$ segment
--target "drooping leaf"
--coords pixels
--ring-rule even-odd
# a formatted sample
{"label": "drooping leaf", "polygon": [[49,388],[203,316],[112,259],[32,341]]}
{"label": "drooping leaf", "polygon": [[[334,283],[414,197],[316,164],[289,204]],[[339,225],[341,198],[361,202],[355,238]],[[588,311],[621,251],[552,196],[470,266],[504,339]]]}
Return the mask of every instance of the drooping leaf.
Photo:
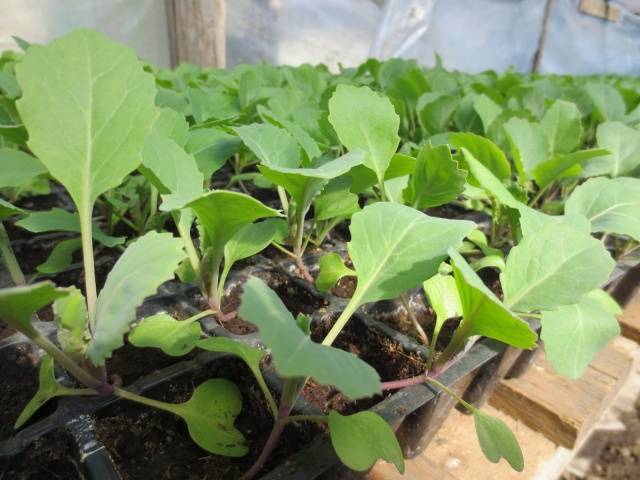
{"label": "drooping leaf", "polygon": [[199,322],[186,320],[177,320],[165,313],[161,313],[145,318],[132,329],[128,336],[129,343],[137,347],[149,347],[158,348],[168,355],[177,357],[185,355],[194,349],[202,333]]}
{"label": "drooping leaf", "polygon": [[68,295],[55,300],[53,306],[54,318],[57,328],[56,334],[59,342],[64,352],[78,362],[83,359],[84,352],[88,339],[84,336],[87,329],[87,323],[88,319],[86,307],[86,302],[82,292],[74,287],[71,287]]}
{"label": "drooping leaf", "polygon": [[353,296],[359,305],[369,302],[395,298],[408,289],[415,287],[438,271],[439,264],[446,258],[449,246],[458,247],[464,238],[475,226],[474,222],[459,220],[448,220],[431,217],[407,206],[385,202],[377,202],[366,207],[360,212],[353,215],[350,227],[351,240],[348,244],[348,251],[358,277],[358,284]]}
{"label": "drooping leaf", "polygon": [[190,131],[185,148],[186,152],[194,157],[200,171],[207,180],[210,177],[223,166],[228,159],[240,150],[241,142],[239,138],[219,128],[201,128]]}
{"label": "drooping leaf", "polygon": [[334,252],[330,252],[322,256],[319,261],[319,272],[315,284],[319,292],[327,292],[332,289],[340,279],[345,276],[355,276],[356,272],[346,266],[343,261],[341,256]]}
{"label": "drooping leaf", "polygon": [[475,134],[469,133],[454,132],[450,134],[450,140],[452,145],[459,149],[465,149],[496,177],[501,181],[510,178],[511,174],[511,170],[510,165],[503,151],[494,144],[491,140]]}
{"label": "drooping leaf", "polygon": [[595,158],[586,163],[584,167],[584,176],[593,176],[605,174],[613,177],[627,174],[640,166],[640,132],[619,122],[605,122],[598,125],[596,136],[598,147],[609,150],[610,154]]}
{"label": "drooping leaf", "polygon": [[477,410],[474,413],[474,419],[477,437],[482,451],[487,459],[494,463],[498,463],[502,457],[507,461],[514,470],[521,472],[524,468],[524,458],[521,449],[515,436],[506,424],[501,420],[484,413]]}
{"label": "drooping leaf", "polygon": [[561,307],[553,311],[543,311],[541,320],[542,328],[541,338],[544,342],[546,357],[549,362],[557,372],[570,378],[579,378],[597,353],[601,349],[613,338],[620,334],[620,325],[612,312],[598,298],[600,290],[595,290],[586,295],[577,303]]}
{"label": "drooping leaf", "polygon": [[[54,208],[47,211],[32,212],[22,219],[16,222],[17,225],[33,233],[39,233],[56,231],[80,233],[80,221],[78,213],[68,211],[58,208]],[[124,243],[126,237],[114,237],[104,234],[97,225],[93,224],[92,235],[95,240],[108,247],[114,247]]]}
{"label": "drooping leaf", "polygon": [[232,457],[242,457],[249,451],[245,439],[241,432],[235,428],[234,423],[242,408],[242,400],[240,392],[234,383],[226,379],[218,378],[205,381],[196,388],[191,398],[186,402],[170,406],[171,411],[182,418],[186,422],[190,436],[198,446],[210,453]]}
{"label": "drooping leaf", "polygon": [[578,176],[582,170],[582,165],[592,159],[608,155],[609,151],[605,149],[586,149],[567,154],[554,154],[548,159],[538,164],[532,172],[532,176],[536,182],[539,188],[544,188],[553,182],[569,176]]}
{"label": "drooping leaf", "polygon": [[558,98],[546,112],[541,122],[542,127],[546,133],[551,151],[560,154],[568,154],[577,148],[580,144],[583,132],[581,113],[575,104]]}
{"label": "drooping leaf", "polygon": [[421,150],[417,157],[416,168],[412,175],[408,186],[404,193],[404,199],[406,203],[420,209],[442,205],[456,199],[464,190],[466,178],[466,172],[458,168],[458,164],[452,157],[448,145],[441,145],[437,147],[431,147],[428,143]]}
{"label": "drooping leaf", "polygon": [[81,240],[78,238],[74,238],[60,241],[50,253],[46,261],[36,266],[36,270],[41,273],[48,274],[52,274],[60,272],[64,270],[70,266],[72,262],[72,257],[75,252],[81,249]]}
{"label": "drooping leaf", "polygon": [[513,310],[527,312],[534,310],[550,310],[565,305],[576,303],[588,292],[597,288],[607,280],[615,263],[600,241],[570,225],[562,223],[548,224],[524,237],[520,243],[511,250],[507,260],[505,272],[501,276],[505,304]]}
{"label": "drooping leaf", "polygon": [[274,239],[279,234],[287,229],[286,221],[283,219],[268,219],[263,221],[246,225],[234,234],[225,245],[224,252],[225,263],[232,264],[238,261],[252,256],[258,253],[268,246]]}
{"label": "drooping leaf", "polygon": [[108,39],[102,34],[92,30],[78,29],[52,42],[48,46],[31,45],[20,63],[16,65],[16,72],[23,94],[16,106],[29,133],[29,148],[50,172],[69,192],[82,216],[89,216],[95,201],[100,194],[119,185],[127,175],[141,163],[141,150],[150,132],[157,113],[154,103],[156,92],[153,75],[143,70],[143,66],[131,49]]}
{"label": "drooping leaf", "polygon": [[0,289],[0,320],[27,335],[31,335],[35,333],[35,329],[31,323],[31,316],[41,308],[48,305],[57,299],[69,294],[69,289],[57,288],[51,281],[44,281],[32,285],[22,286]]}
{"label": "drooping leaf", "polygon": [[240,357],[251,370],[256,378],[262,379],[262,373],[260,369],[260,365],[262,358],[266,355],[265,351],[259,349],[229,338],[221,337],[212,337],[198,341],[197,345],[201,349],[214,352],[228,353]]}
{"label": "drooping leaf", "polygon": [[610,179],[600,177],[591,179],[576,188],[565,203],[565,213],[570,214],[584,215],[591,223],[591,231],[611,233],[630,236],[640,242],[640,179],[621,177]]}
{"label": "drooping leaf", "polygon": [[238,134],[244,143],[256,156],[263,163],[272,166],[276,166],[290,168],[295,168],[299,166],[301,162],[300,155],[300,148],[296,141],[286,130],[267,123],[268,124],[253,124],[235,128],[236,133]]}
{"label": "drooping leaf", "polygon": [[378,373],[370,366],[352,354],[336,348],[315,343],[298,327],[294,318],[276,294],[261,280],[252,276],[245,284],[240,307],[238,311],[240,316],[258,327],[260,337],[266,346],[270,349],[276,370],[284,378],[313,377],[317,382],[334,386],[351,399],[372,396],[380,391],[380,381]]}
{"label": "drooping leaf", "polygon": [[34,178],[47,172],[46,168],[38,159],[19,150],[4,148],[0,150],[0,188],[9,187],[20,187]]}
{"label": "drooping leaf", "polygon": [[95,325],[91,342],[86,353],[95,366],[102,365],[115,349],[123,345],[123,337],[135,319],[135,308],[142,304],[145,298],[155,292],[160,284],[172,278],[180,262],[185,256],[182,246],[182,241],[168,233],[159,233],[151,231],[130,244],[111,270],[97,299]]}
{"label": "drooping leaf", "polygon": [[541,163],[547,160],[550,154],[550,148],[545,130],[539,124],[530,122],[520,118],[514,117],[504,124],[504,129],[511,148],[512,156],[520,177],[521,182],[527,179],[532,171]]}
{"label": "drooping leaf", "polygon": [[365,471],[369,469],[380,459],[393,463],[400,473],[404,473],[404,460],[402,451],[393,431],[386,421],[376,413],[366,411],[344,416],[333,410],[329,412],[329,427],[332,444],[341,462],[354,471]]}
{"label": "drooping leaf", "polygon": [[393,156],[396,152],[399,142],[398,130],[400,119],[388,98],[379,95],[366,86],[360,87],[339,84],[329,102],[329,121],[337,133],[341,143],[350,150],[361,150],[365,151],[364,165],[374,172],[380,185],[385,179],[385,173]]}

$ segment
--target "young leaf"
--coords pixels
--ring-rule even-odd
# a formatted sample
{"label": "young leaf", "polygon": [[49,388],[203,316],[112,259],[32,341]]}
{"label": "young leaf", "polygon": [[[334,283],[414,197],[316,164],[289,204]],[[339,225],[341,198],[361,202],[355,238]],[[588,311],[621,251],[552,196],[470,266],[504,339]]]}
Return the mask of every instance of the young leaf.
{"label": "young leaf", "polygon": [[219,128],[200,128],[190,131],[185,148],[186,152],[194,157],[200,171],[207,180],[226,163],[228,159],[240,150],[241,142],[239,138]]}
{"label": "young leaf", "polygon": [[298,327],[294,318],[276,294],[261,280],[252,276],[245,284],[240,307],[238,311],[239,315],[259,328],[260,338],[271,351],[274,364],[278,373],[285,378],[312,377],[319,383],[334,386],[351,399],[373,396],[380,391],[380,382],[378,373],[370,366],[352,354],[336,348],[315,343]]}
{"label": "young leaf", "polygon": [[80,360],[84,359],[84,352],[87,342],[85,335],[88,317],[86,307],[86,302],[82,292],[74,287],[70,287],[70,293],[66,296],[55,300],[53,306],[54,318],[57,328],[56,334],[63,351],[75,360]]}
{"label": "young leaf", "polygon": [[473,413],[477,437],[483,453],[487,459],[493,463],[497,463],[504,457],[513,469],[520,472],[524,469],[524,459],[521,449],[515,436],[506,424],[501,420],[477,410]]}
{"label": "young leaf", "polygon": [[[131,49],[108,39],[102,34],[92,30],[78,29],[52,42],[48,46],[31,45],[20,63],[16,65],[16,75],[24,94],[16,105],[29,134],[29,148],[50,172],[69,192],[82,216],[90,216],[93,204],[100,194],[119,185],[127,175],[141,163],[141,150],[146,141],[157,113],[154,103],[156,92],[153,75],[143,70],[142,64]],[[45,77],[47,88],[42,88]]]}
{"label": "young leaf", "polygon": [[360,210],[358,196],[350,192],[352,184],[352,179],[348,176],[342,176],[329,181],[323,190],[314,200],[314,219],[317,221],[324,221],[340,217],[348,217]]}
{"label": "young leaf", "polygon": [[129,343],[137,347],[149,347],[158,348],[168,355],[177,357],[185,355],[194,349],[202,333],[200,325],[198,321],[177,320],[165,313],[161,313],[145,318],[131,330],[128,336]]}
{"label": "young leaf", "polygon": [[151,136],[161,138],[173,140],[179,147],[184,147],[189,137],[189,125],[185,118],[182,114],[171,108],[161,108],[159,114],[154,123]]}
{"label": "young leaf", "polygon": [[234,129],[244,143],[256,156],[263,163],[272,166],[276,166],[290,168],[297,168],[301,163],[299,146],[295,140],[286,130],[277,127],[271,124],[252,124],[246,126],[238,127]]}
{"label": "young leaf", "polygon": [[0,188],[9,187],[20,187],[34,178],[47,172],[46,168],[38,159],[19,150],[4,148],[0,150]]}
{"label": "young leaf", "polygon": [[1,198],[0,199],[0,220],[22,213],[25,211]]}
{"label": "young leaf", "polygon": [[546,112],[540,124],[546,133],[551,151],[560,154],[568,154],[577,148],[580,144],[583,132],[582,121],[582,116],[580,111],[574,103],[559,99],[558,98]]}
{"label": "young leaf", "polygon": [[598,120],[605,122],[621,120],[625,117],[626,107],[623,99],[618,90],[612,85],[604,83],[588,83],[584,89],[592,103]]}
{"label": "young leaf", "polygon": [[321,257],[319,261],[319,273],[315,284],[319,292],[327,292],[332,289],[340,279],[345,276],[355,276],[356,272],[345,266],[341,256],[336,253],[330,252]]}
{"label": "young leaf", "polygon": [[453,159],[448,145],[432,147],[428,144],[423,147],[418,155],[415,170],[412,175],[408,187],[404,191],[404,199],[406,203],[420,209],[442,205],[456,199],[464,190],[466,178],[466,172],[458,168],[458,163]]}
{"label": "young leaf", "polygon": [[365,153],[364,165],[375,172],[378,184],[382,184],[385,178],[385,173],[393,156],[396,152],[399,142],[398,132],[400,120],[388,98],[382,96],[365,86],[359,87],[339,84],[329,102],[329,121],[337,133],[341,143],[350,150],[362,149]]}
{"label": "young leaf", "polygon": [[436,273],[440,264],[447,257],[447,251],[450,246],[458,247],[465,236],[475,228],[475,224],[469,221],[440,219],[429,216],[407,206],[385,202],[379,202],[367,206],[360,212],[353,215],[350,228],[351,240],[348,244],[348,251],[358,276],[358,284],[353,296],[358,305],[375,301],[395,298],[408,289],[416,286]]}
{"label": "young leaf", "polygon": [[269,110],[265,107],[261,105],[257,105],[257,110],[261,117],[274,125],[285,129],[293,136],[301,147],[306,155],[306,159],[307,163],[321,156],[322,152],[320,150],[316,141],[302,128],[296,123],[289,121]]}
{"label": "young leaf", "polygon": [[262,374],[260,368],[260,363],[266,352],[262,350],[228,338],[220,337],[212,337],[198,341],[197,346],[202,349],[207,351],[227,353],[240,357],[247,365],[251,370],[256,378],[262,378]]}
{"label": "young leaf", "polygon": [[46,261],[36,266],[36,270],[41,273],[48,274],[52,274],[60,272],[71,266],[73,254],[81,248],[81,242],[80,238],[74,238],[60,241],[54,248],[49,255]]}
{"label": "young leaf", "polygon": [[31,323],[31,318],[33,314],[43,307],[48,305],[57,299],[69,294],[69,289],[57,288],[51,281],[45,281],[30,285],[0,289],[0,320],[27,335],[35,334],[35,329]]}
{"label": "young leaf", "polygon": [[541,163],[547,160],[550,154],[550,149],[546,133],[539,124],[530,122],[520,118],[514,117],[504,124],[504,129],[510,145],[514,162],[519,174],[521,183],[525,181],[533,170]]}
{"label": "young leaf", "polygon": [[155,292],[160,284],[172,278],[180,262],[185,256],[182,246],[182,241],[168,233],[159,234],[151,231],[133,242],[120,257],[110,272],[97,300],[95,325],[93,329],[93,336],[86,353],[95,366],[102,365],[115,349],[123,345],[123,336],[129,329],[130,324],[135,320],[135,310],[147,297]]}
{"label": "young leaf", "polygon": [[543,311],[541,320],[542,328],[541,337],[543,341],[547,360],[557,372],[570,378],[579,378],[598,351],[602,348],[613,338],[620,334],[620,326],[615,316],[598,298],[600,290],[594,290],[582,298],[578,303],[561,307],[553,311]]}
{"label": "young leaf", "polygon": [[474,335],[482,335],[521,348],[531,348],[536,345],[537,335],[528,324],[509,311],[482,281],[457,251],[451,247],[449,254],[452,260],[452,265],[457,288],[459,292],[463,315],[463,319],[451,342],[457,341],[462,346],[462,340]]}
{"label": "young leaf", "polygon": [[505,272],[501,276],[505,303],[508,307],[517,311],[528,312],[534,310],[550,310],[565,305],[576,303],[588,292],[597,288],[607,280],[615,263],[601,242],[565,223],[551,223],[527,236],[515,247],[511,250],[507,259]]}
{"label": "young leaf", "polygon": [[332,444],[341,462],[354,471],[365,471],[369,469],[380,459],[393,463],[401,474],[404,473],[404,460],[402,451],[393,431],[384,419],[374,412],[364,411],[352,415],[344,416],[331,409],[329,416],[329,427]]}
{"label": "young leaf", "polygon": [[480,163],[497,177],[501,181],[511,178],[511,167],[504,153],[490,140],[481,136],[469,133],[454,132],[450,134],[450,141],[452,145],[459,149],[465,148]]}
{"label": "young leaf", "polygon": [[434,134],[446,131],[449,123],[459,103],[459,98],[452,95],[444,95],[439,92],[427,92],[420,97],[417,108],[418,114],[418,119],[422,127],[427,133]]}
{"label": "young leaf", "polygon": [[640,242],[640,179],[621,177],[610,179],[600,177],[591,179],[576,188],[565,203],[565,213],[570,214],[584,215],[591,223],[591,231],[611,233],[630,236]]}
{"label": "young leaf", "polygon": [[224,249],[225,269],[230,265],[238,261],[252,256],[264,250],[274,239],[278,235],[287,230],[286,220],[277,218],[275,219],[268,219],[260,222],[249,224],[245,226],[234,234],[225,245]]}
{"label": "young leaf", "polygon": [[598,146],[608,150],[610,154],[590,160],[584,167],[584,176],[593,176],[606,174],[614,177],[627,174],[640,166],[640,132],[619,122],[604,122],[597,126],[596,137]]}
{"label": "young leaf", "polygon": [[609,151],[605,149],[586,149],[567,154],[554,154],[548,159],[538,164],[532,172],[532,176],[540,189],[544,188],[553,182],[569,176],[578,176],[582,170],[582,165],[592,159],[608,155]]}
{"label": "young leaf", "polygon": [[473,108],[480,118],[483,126],[483,130],[485,134],[488,132],[489,128],[497,116],[502,112],[502,108],[499,106],[485,94],[479,94],[473,100]]}
{"label": "young leaf", "polygon": [[196,388],[191,398],[186,402],[170,406],[171,411],[182,418],[187,424],[189,434],[196,444],[208,452],[215,454],[232,457],[242,457],[249,451],[245,439],[241,432],[234,427],[235,420],[242,408],[242,400],[241,395],[236,385],[225,379],[219,378],[205,381]]}

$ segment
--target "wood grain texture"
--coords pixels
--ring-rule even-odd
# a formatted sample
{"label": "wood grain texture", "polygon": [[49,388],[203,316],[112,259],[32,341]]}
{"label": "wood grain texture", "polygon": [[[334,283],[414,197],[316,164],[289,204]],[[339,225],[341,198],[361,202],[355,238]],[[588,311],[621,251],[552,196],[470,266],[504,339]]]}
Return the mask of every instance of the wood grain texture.
{"label": "wood grain texture", "polygon": [[640,292],[631,299],[631,300],[625,309],[624,313],[619,319],[622,335],[640,344]]}

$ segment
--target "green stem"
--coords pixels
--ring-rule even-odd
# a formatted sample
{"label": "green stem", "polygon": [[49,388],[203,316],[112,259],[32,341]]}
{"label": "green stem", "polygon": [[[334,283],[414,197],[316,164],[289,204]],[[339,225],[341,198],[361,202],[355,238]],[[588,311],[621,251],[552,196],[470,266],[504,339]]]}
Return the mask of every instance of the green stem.
{"label": "green stem", "polygon": [[0,251],[4,260],[4,262],[15,285],[26,285],[26,280],[17,260],[14,252],[11,246],[9,238],[5,228],[2,222],[0,222]]}
{"label": "green stem", "polygon": [[173,212],[172,215],[179,234],[182,240],[192,268],[198,277],[200,273],[200,259],[190,234],[186,229],[180,222],[179,215],[181,214],[178,212]]}
{"label": "green stem", "polygon": [[157,188],[151,184],[150,189],[151,187],[149,206],[149,217],[152,217],[156,215],[158,210],[158,197],[159,193]]}
{"label": "green stem", "polygon": [[182,322],[192,323],[204,317],[213,315],[217,312],[211,309],[207,309],[186,319],[182,320]]}
{"label": "green stem", "polygon": [[146,397],[131,392],[118,387],[114,387],[113,394],[118,397],[124,399],[145,405],[150,407],[176,414],[175,413],[175,405],[165,402],[159,401]]}
{"label": "green stem", "polygon": [[228,262],[225,260],[223,269],[218,282],[218,303],[221,304],[222,298],[224,291],[224,286],[229,273],[234,263]]}
{"label": "green stem", "polygon": [[266,400],[270,410],[274,418],[277,419],[278,415],[278,406],[270,390],[267,385],[261,372],[258,367],[255,371],[252,367],[252,371],[257,382]]}
{"label": "green stem", "polygon": [[296,255],[292,252],[274,241],[270,244],[280,251],[291,257],[296,258]]}
{"label": "green stem", "polygon": [[466,408],[470,413],[474,413],[479,410],[474,406],[463,399],[457,394],[449,388],[440,382],[433,378],[428,376],[424,378],[426,382],[430,383],[443,391],[449,395]]}
{"label": "green stem", "polygon": [[354,295],[348,303],[345,308],[336,321],[322,342],[323,345],[331,345],[335,340],[359,306],[359,296]]}
{"label": "green stem", "polygon": [[79,212],[84,267],[87,308],[89,323],[89,327],[92,333],[95,327],[95,316],[97,300],[97,291],[95,274],[94,257],[92,238],[92,206],[87,206]]}
{"label": "green stem", "polygon": [[283,187],[279,186],[278,185],[277,190],[283,211],[286,217],[287,215],[288,217],[289,207],[289,203],[287,197],[286,192]]}

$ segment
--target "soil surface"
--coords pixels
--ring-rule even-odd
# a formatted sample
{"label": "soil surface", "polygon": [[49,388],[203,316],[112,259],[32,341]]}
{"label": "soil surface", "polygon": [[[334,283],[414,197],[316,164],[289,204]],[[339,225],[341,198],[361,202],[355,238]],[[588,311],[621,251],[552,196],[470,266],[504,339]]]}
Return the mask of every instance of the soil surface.
{"label": "soil surface", "polygon": [[[200,448],[190,439],[185,423],[180,419],[170,414],[135,404],[121,402],[101,413],[97,423],[98,436],[111,453],[124,480],[150,479],[177,480],[213,478],[218,479],[238,479],[251,465],[261,450],[272,427],[272,419],[260,390],[248,368],[240,360],[225,358],[193,374],[185,375],[167,385],[156,388],[144,394],[152,398],[176,403],[188,400],[197,385],[210,378],[226,378],[233,381],[240,389],[243,400],[243,408],[234,425],[245,435],[250,452],[243,458],[224,457],[210,454]],[[288,426],[276,450],[268,462],[266,470],[270,469],[312,440],[321,431],[315,424],[301,423]]]}

